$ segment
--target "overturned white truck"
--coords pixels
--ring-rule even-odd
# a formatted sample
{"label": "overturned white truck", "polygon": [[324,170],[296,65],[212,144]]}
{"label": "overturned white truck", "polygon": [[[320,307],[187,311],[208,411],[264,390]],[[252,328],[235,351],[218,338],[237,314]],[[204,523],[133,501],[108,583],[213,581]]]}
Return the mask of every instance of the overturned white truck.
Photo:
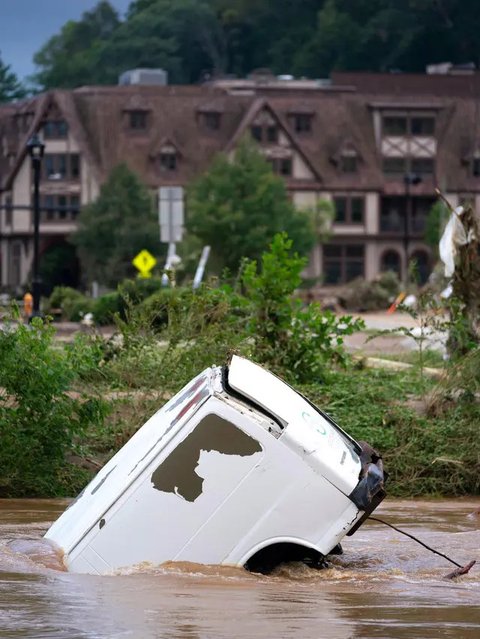
{"label": "overturned white truck", "polygon": [[201,373],[157,412],[102,469],[94,479],[46,533],[46,537],[62,550],[67,570],[80,573],[104,574],[143,563],[157,565],[167,561],[177,561],[244,566],[252,570],[265,572],[281,561],[302,560],[313,566],[321,566],[326,556],[337,549],[343,537],[354,532],[385,496],[382,460],[370,446],[356,442],[325,414],[283,381],[247,359],[233,356],[228,366],[210,368]]}

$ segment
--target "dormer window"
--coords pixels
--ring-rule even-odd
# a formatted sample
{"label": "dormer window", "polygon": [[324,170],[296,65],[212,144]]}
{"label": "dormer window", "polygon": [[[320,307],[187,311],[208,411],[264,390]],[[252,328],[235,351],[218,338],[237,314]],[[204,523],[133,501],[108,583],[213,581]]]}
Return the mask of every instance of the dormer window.
{"label": "dormer window", "polygon": [[354,152],[344,152],[340,157],[340,170],[344,173],[356,173],[358,166],[358,155]]}
{"label": "dormer window", "polygon": [[291,158],[270,158],[269,161],[272,167],[273,172],[277,174],[286,177],[292,175],[292,163]]}
{"label": "dormer window", "polygon": [[129,128],[134,131],[143,131],[147,129],[147,120],[148,112],[144,110],[132,110],[128,112],[129,124]]}
{"label": "dormer window", "polygon": [[218,112],[211,111],[203,113],[203,119],[205,127],[206,128],[212,131],[215,131],[220,129],[221,118],[221,114]]}
{"label": "dormer window", "polygon": [[50,120],[46,122],[43,127],[43,133],[45,139],[66,139],[68,132],[68,126],[65,120],[58,119],[60,120]]}
{"label": "dormer window", "polygon": [[303,133],[310,133],[312,129],[312,114],[306,113],[299,113],[293,114],[294,128],[296,133],[302,134]]}
{"label": "dormer window", "polygon": [[166,149],[161,152],[159,157],[159,161],[161,169],[165,171],[175,171],[177,168],[177,153],[173,150]]}
{"label": "dormer window", "polygon": [[480,157],[474,157],[472,160],[471,166],[472,174],[473,177],[480,177]]}
{"label": "dormer window", "polygon": [[251,134],[254,139],[259,142],[274,143],[278,142],[278,127],[275,125],[253,125],[251,128]]}
{"label": "dormer window", "polygon": [[383,118],[383,136],[396,137],[412,136],[417,137],[430,137],[434,136],[435,128],[435,117],[432,115],[418,115],[406,114],[404,115],[385,115]]}

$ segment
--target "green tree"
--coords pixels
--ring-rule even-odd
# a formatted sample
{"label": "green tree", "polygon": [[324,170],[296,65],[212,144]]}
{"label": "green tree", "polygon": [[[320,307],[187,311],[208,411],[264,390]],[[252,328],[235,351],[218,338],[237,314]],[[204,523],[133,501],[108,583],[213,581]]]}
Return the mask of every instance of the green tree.
{"label": "green tree", "polygon": [[211,246],[213,263],[217,268],[226,267],[235,272],[243,257],[258,259],[267,247],[276,233],[286,231],[293,242],[294,249],[304,256],[314,243],[311,216],[306,212],[296,210],[287,195],[284,182],[272,172],[271,167],[252,141],[245,139],[239,145],[232,159],[222,155],[217,156],[208,172],[194,183],[187,195],[188,212],[187,229],[201,239],[203,243]]}
{"label": "green tree", "polygon": [[7,102],[25,97],[26,91],[15,74],[11,69],[10,65],[4,64],[0,56],[0,103]]}
{"label": "green tree", "polygon": [[90,11],[85,12],[79,21],[68,21],[62,28],[59,34],[53,36],[46,43],[34,56],[34,61],[39,70],[33,77],[34,82],[44,88],[73,88],[81,85],[101,83],[116,83],[116,70],[106,65],[104,61],[104,51],[106,44],[111,38],[120,23],[117,13],[107,0],[102,0]]}
{"label": "green tree", "polygon": [[79,228],[71,239],[77,247],[84,274],[90,282],[95,280],[112,287],[125,278],[134,276],[137,272],[130,261],[143,249],[149,250],[154,256],[159,254],[159,230],[151,196],[135,175],[123,164],[119,164],[112,172],[108,180],[102,187],[98,199],[83,209],[79,217]]}

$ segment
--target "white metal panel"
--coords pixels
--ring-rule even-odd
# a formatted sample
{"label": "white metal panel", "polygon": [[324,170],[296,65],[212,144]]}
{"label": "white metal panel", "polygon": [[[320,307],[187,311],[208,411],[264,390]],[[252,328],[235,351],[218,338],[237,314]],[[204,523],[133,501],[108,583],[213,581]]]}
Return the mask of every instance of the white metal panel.
{"label": "white metal panel", "polygon": [[[210,398],[190,421],[148,465],[131,489],[122,495],[104,515],[104,524],[93,529],[67,559],[73,565],[77,557],[84,556],[95,568],[103,562],[112,570],[147,562],[156,565],[172,559],[183,560],[182,550],[188,543],[215,515],[226,501],[235,500],[235,492],[238,486],[263,457],[262,447],[258,444],[258,452],[248,455],[222,454],[214,450],[201,450],[194,473],[203,480],[201,491],[195,499],[186,499],[178,488],[175,493],[157,489],[152,484],[153,473],[186,438],[202,423],[202,419],[213,414],[227,419],[232,413],[223,402]],[[199,549],[190,560],[202,563],[221,563],[222,555],[216,546],[219,539],[214,526],[210,533],[210,540]],[[230,549],[237,543],[238,531],[234,531],[233,537],[224,541]],[[244,419],[242,432],[247,433],[251,421]],[[242,503],[237,501],[238,512],[242,510]]]}
{"label": "white metal panel", "polygon": [[228,381],[231,388],[244,395],[279,419],[286,427],[282,437],[287,445],[291,446],[330,481],[348,495],[358,482],[361,465],[359,458],[353,450],[353,446],[330,422],[319,413],[300,395],[284,382],[263,368],[244,358],[233,356],[228,373]]}
{"label": "white metal panel", "polygon": [[145,424],[102,469],[73,503],[49,529],[46,536],[62,548],[65,553],[69,553],[81,540],[93,526],[97,525],[103,515],[133,483],[135,479],[158,451],[158,447],[163,447],[199,407],[212,394],[210,385],[212,369],[208,369],[198,376],[167,403],[154,415]]}
{"label": "white metal panel", "polygon": [[[230,496],[181,551],[175,558],[182,561],[198,561],[198,557],[203,557],[203,562],[243,565],[256,549],[280,539],[310,546],[326,554],[338,543],[338,533],[342,531],[340,537],[345,535],[345,527],[352,525],[359,511],[351,501],[297,455],[260,425],[251,423],[248,430],[261,444],[264,449],[264,455],[237,486]],[[248,416],[230,414],[229,419],[248,420]],[[336,523],[336,528],[332,529],[332,522]]]}

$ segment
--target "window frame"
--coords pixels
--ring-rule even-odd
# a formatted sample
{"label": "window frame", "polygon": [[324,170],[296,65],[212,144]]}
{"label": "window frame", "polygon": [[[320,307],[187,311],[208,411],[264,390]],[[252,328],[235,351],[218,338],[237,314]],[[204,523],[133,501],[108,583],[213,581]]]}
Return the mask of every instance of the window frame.
{"label": "window frame", "polygon": [[[409,112],[402,114],[398,114],[382,113],[382,118],[381,122],[382,130],[382,138],[389,137],[435,137],[436,123],[436,115],[432,114],[423,114],[416,112]],[[431,132],[423,133],[414,133],[414,121],[431,121],[432,123]],[[387,130],[386,121],[396,121],[405,121],[405,126],[402,132],[396,131],[390,132]]]}
{"label": "window frame", "polygon": [[[366,247],[365,243],[331,243],[323,245],[322,267],[323,283],[326,286],[335,286],[344,285],[358,277],[365,277],[366,255]],[[329,264],[337,264],[339,267],[340,277],[336,282],[328,281],[327,273]],[[349,266],[361,262],[361,268],[359,272],[351,277],[348,276]],[[348,255],[350,249],[361,249],[361,255]],[[338,255],[328,255],[329,249],[338,249]]]}
{"label": "window frame", "polygon": [[[42,164],[42,178],[48,181],[76,181],[80,180],[81,174],[81,156],[77,153],[45,153]],[[60,177],[52,177],[56,175],[60,175]]]}
{"label": "window frame", "polygon": [[277,175],[285,178],[287,177],[291,177],[293,172],[293,165],[292,158],[289,157],[285,158],[268,158],[268,162],[270,163],[273,172]]}
{"label": "window frame", "polygon": [[296,134],[303,135],[308,134],[312,132],[313,114],[309,113],[293,113],[291,117],[292,117],[293,121],[293,127]]}
{"label": "window frame", "polygon": [[128,129],[132,132],[137,133],[141,133],[147,131],[148,127],[148,111],[145,109],[132,109],[127,111],[128,117]]}
{"label": "window frame", "polygon": [[173,172],[177,170],[178,166],[178,160],[177,156],[178,154],[173,151],[164,151],[159,153],[159,160],[158,158],[160,169],[163,171]]}
{"label": "window frame", "polygon": [[[40,219],[42,223],[63,223],[75,220],[80,210],[80,193],[46,193],[41,195],[40,210]],[[61,203],[64,198],[64,204]]]}
{"label": "window frame", "polygon": [[56,140],[67,139],[69,130],[68,123],[63,119],[51,119],[44,122],[42,129],[44,140]]}
{"label": "window frame", "polygon": [[[349,225],[364,225],[365,223],[366,204],[365,200],[365,196],[361,195],[341,194],[342,195],[333,196],[332,200],[333,202],[335,213],[335,217],[332,224]],[[361,221],[354,221],[354,202],[361,203]],[[337,219],[337,204],[339,201],[343,201],[345,205],[344,212],[344,219]]]}

